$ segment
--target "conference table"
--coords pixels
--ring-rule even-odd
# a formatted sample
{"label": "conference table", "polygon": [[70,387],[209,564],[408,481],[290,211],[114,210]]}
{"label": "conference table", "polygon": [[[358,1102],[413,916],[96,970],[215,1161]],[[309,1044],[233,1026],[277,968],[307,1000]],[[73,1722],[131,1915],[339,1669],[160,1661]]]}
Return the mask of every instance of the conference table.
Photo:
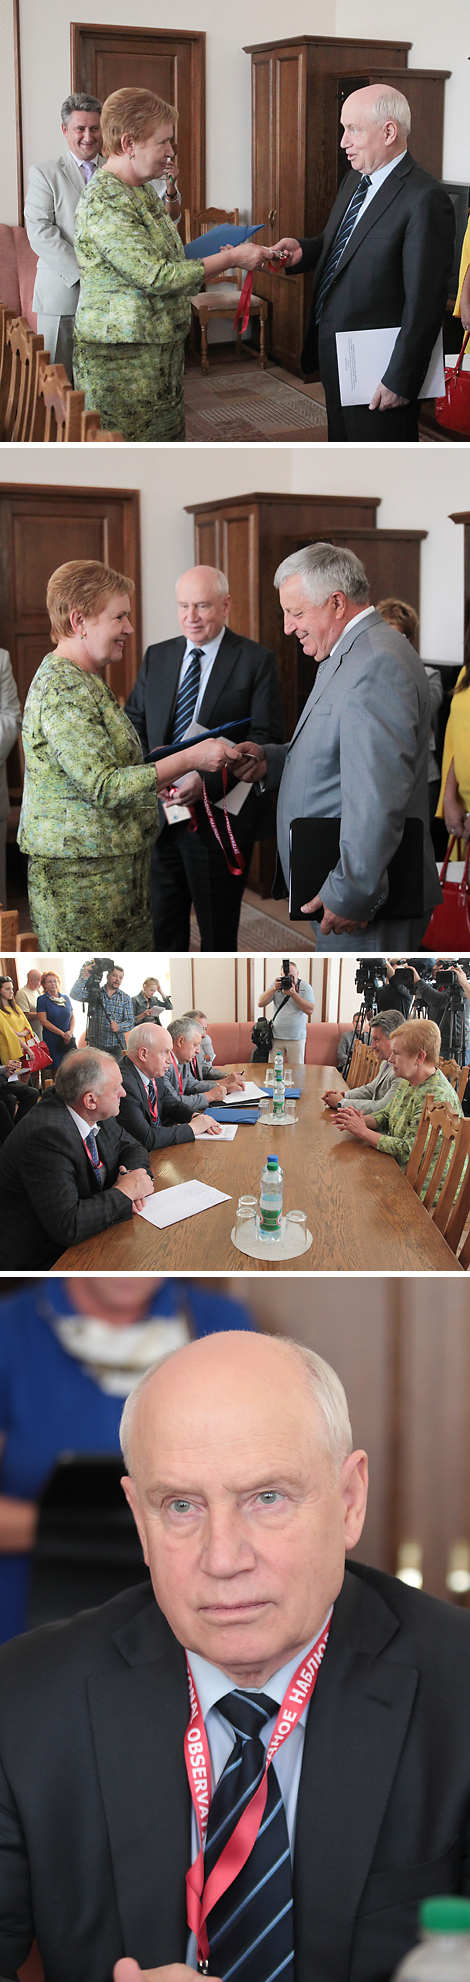
{"label": "conference table", "polygon": [[[275,1129],[272,1123],[239,1126],[233,1141],[205,1138],[152,1153],[149,1158],[155,1192],[196,1178],[229,1194],[229,1199],[161,1230],[138,1215],[68,1249],[56,1262],[55,1271],[177,1272],[182,1275],[205,1271],[221,1273],[266,1271],[337,1272],[462,1272],[458,1262],[393,1158],[368,1147],[336,1128],[334,1115],[320,1100],[324,1089],[344,1086],[336,1068],[310,1065],[293,1069],[293,1083],[301,1089],[296,1122]],[[276,1150],[284,1172],[284,1213],[296,1207],[306,1212],[313,1243],[294,1258],[279,1260],[253,1258],[238,1251],[230,1238],[240,1194],[258,1194],[262,1169],[271,1151]],[[252,1073],[261,1086],[263,1071],[257,1066]]]}

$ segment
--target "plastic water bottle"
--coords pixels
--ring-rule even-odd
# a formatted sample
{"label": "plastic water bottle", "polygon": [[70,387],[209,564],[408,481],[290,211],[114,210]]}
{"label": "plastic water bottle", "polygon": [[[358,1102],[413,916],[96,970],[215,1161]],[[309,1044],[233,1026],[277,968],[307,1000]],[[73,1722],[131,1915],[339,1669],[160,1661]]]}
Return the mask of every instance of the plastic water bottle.
{"label": "plastic water bottle", "polygon": [[426,1899],[419,1908],[420,1944],[412,1949],[395,1971],[393,1982],[470,1982],[470,1900],[464,1897],[451,1895]]}
{"label": "plastic water bottle", "polygon": [[280,1241],[282,1229],[283,1171],[279,1164],[277,1155],[273,1154],[268,1156],[266,1165],[261,1172],[259,1222],[259,1236],[262,1241]]}
{"label": "plastic water bottle", "polygon": [[274,1064],[274,1077],[282,1076],[283,1070],[283,1055],[282,1051],[277,1051],[275,1055]]}
{"label": "plastic water bottle", "polygon": [[283,1069],[281,1063],[281,1069],[275,1073],[273,1089],[273,1117],[276,1119],[283,1119],[285,1115],[285,1085],[283,1077]]}

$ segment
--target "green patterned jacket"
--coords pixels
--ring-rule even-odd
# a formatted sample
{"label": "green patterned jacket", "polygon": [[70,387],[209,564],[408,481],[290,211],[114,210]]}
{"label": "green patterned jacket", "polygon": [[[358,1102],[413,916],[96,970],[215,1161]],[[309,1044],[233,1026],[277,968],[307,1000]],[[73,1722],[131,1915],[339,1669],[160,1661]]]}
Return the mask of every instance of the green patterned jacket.
{"label": "green patterned jacket", "polygon": [[47,655],[36,674],[26,699],[23,727],[25,762],[25,784],[18,839],[23,852],[55,858],[97,857],[141,852],[143,842],[156,839],[158,832],[158,805],[154,767],[143,765],[141,745],[134,728],[100,676],[85,673],[64,657]]}
{"label": "green patterned jacket", "polygon": [[95,173],[78,204],[75,226],[75,250],[81,273],[81,286],[75,326],[81,338],[98,343],[172,343],[176,337],[185,339],[190,326],[190,297],[201,289],[204,279],[204,262],[186,259],[178,233],[153,188],[147,185],[132,189],[114,175],[104,170]]}
{"label": "green patterned jacket", "polygon": [[[396,1090],[380,1109],[373,1109],[373,1118],[378,1130],[382,1132],[377,1146],[379,1151],[393,1155],[401,1168],[405,1171],[414,1144],[426,1095],[431,1093],[438,1102],[445,1101],[461,1118],[462,1109],[458,1096],[439,1067],[434,1074],[417,1088],[411,1087],[408,1081],[402,1080]],[[439,1138],[434,1158],[429,1168],[420,1195],[423,1199],[441,1148]],[[449,1155],[438,1194],[439,1195],[451,1160]]]}

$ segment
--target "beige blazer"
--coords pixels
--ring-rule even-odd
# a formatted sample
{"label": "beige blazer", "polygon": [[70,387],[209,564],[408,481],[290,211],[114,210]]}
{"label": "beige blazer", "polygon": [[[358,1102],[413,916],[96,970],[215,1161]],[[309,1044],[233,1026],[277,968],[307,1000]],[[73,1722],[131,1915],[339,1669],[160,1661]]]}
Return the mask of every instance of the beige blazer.
{"label": "beige blazer", "polygon": [[31,247],[39,257],[33,299],[33,309],[41,315],[74,315],[79,299],[80,273],[73,246],[76,209],[85,187],[78,163],[68,147],[60,157],[30,168],[28,190],[24,208],[26,229]]}

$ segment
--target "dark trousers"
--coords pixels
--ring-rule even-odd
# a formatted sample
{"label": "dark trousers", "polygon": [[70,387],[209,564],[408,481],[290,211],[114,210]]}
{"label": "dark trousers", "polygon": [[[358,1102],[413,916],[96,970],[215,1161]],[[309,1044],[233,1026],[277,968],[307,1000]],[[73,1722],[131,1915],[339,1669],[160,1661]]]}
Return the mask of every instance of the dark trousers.
{"label": "dark trousers", "polygon": [[371,412],[368,407],[341,407],[335,339],[331,329],[323,329],[320,323],[319,336],[319,369],[326,397],[329,441],[343,441],[354,442],[365,441],[383,444],[389,442],[417,442],[419,438],[419,402],[411,401],[408,405],[390,409],[384,412],[376,411]]}
{"label": "dark trousers", "polygon": [[190,939],[190,910],[193,903],[199,926],[202,951],[236,951],[241,901],[251,859],[254,840],[243,848],[245,864],[241,876],[231,876],[221,850],[212,835],[206,841],[201,832],[190,833],[186,822],[172,827],[165,826],[152,850],[151,890],[154,939],[157,950],[188,951]]}
{"label": "dark trousers", "polygon": [[0,1085],[0,1143],[3,1143],[13,1128],[33,1106],[37,1105],[38,1095],[29,1085],[23,1086],[19,1081]]}

